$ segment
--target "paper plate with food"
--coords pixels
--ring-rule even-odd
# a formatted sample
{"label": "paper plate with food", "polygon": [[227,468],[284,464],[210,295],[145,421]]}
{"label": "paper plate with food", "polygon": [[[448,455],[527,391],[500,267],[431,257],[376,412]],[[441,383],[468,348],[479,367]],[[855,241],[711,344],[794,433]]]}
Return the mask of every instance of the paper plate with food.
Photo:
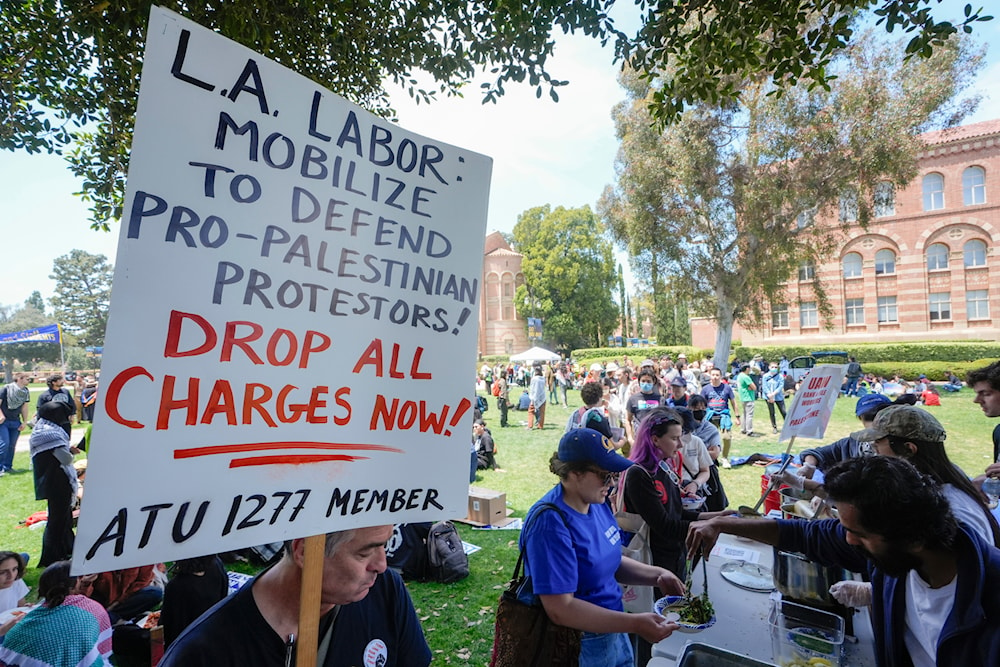
{"label": "paper plate with food", "polygon": [[20,618],[32,609],[32,606],[23,606],[21,607],[13,608],[0,613],[0,625],[3,625],[12,620]]}
{"label": "paper plate with food", "polygon": [[713,626],[717,619],[711,604],[705,595],[695,597],[685,596],[668,596],[658,599],[654,604],[654,611],[679,625],[679,632],[698,632]]}

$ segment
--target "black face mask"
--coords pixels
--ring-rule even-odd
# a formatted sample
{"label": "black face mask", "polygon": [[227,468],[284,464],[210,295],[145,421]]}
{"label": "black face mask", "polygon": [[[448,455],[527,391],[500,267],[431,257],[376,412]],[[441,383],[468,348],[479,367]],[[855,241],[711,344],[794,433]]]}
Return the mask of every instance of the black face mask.
{"label": "black face mask", "polygon": [[706,410],[692,410],[692,414],[695,420],[700,422],[704,420],[706,416],[707,412]]}

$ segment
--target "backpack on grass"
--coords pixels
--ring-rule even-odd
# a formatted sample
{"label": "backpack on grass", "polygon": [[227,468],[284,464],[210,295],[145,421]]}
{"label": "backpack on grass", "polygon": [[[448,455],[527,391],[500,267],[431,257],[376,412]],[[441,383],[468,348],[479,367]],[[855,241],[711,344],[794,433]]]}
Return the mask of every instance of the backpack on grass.
{"label": "backpack on grass", "polygon": [[462,580],[470,574],[468,558],[457,530],[451,521],[441,521],[433,525],[428,533],[427,543],[429,574],[429,578],[439,583],[450,583]]}
{"label": "backpack on grass", "polygon": [[405,580],[430,581],[449,583],[463,579],[469,575],[468,558],[464,551],[461,539],[453,523],[448,520],[436,523],[425,522],[397,524],[387,546],[387,565],[398,571]]}

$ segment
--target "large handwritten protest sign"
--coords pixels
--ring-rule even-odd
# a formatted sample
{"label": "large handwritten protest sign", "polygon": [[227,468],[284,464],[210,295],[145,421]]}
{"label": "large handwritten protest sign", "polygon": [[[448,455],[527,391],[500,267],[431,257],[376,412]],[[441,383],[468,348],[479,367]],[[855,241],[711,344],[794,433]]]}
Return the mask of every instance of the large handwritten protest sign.
{"label": "large handwritten protest sign", "polygon": [[789,440],[793,437],[801,437],[817,439],[823,437],[839,394],[847,365],[823,364],[815,366],[803,380],[795,394],[791,407],[784,422],[779,441]]}
{"label": "large handwritten protest sign", "polygon": [[102,388],[74,557],[74,572],[110,570],[354,527],[460,515],[466,510],[473,366],[491,161],[486,157],[410,133],[355,106],[301,76],[171,12],[154,7],[151,14],[102,372]]}

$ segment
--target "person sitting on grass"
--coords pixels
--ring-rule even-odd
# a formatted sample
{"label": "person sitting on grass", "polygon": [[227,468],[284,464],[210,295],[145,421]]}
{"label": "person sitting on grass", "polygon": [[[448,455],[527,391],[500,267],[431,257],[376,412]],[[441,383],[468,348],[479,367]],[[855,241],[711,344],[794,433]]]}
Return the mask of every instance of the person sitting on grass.
{"label": "person sitting on grass", "polygon": [[79,592],[80,579],[70,575],[70,561],[60,561],[47,567],[40,577],[38,591],[44,602],[27,613],[6,635],[0,649],[0,665],[42,667],[108,667],[112,646],[112,633],[110,619],[102,606]]}
{"label": "person sitting on grass", "polygon": [[926,389],[920,394],[920,401],[926,406],[941,406],[941,401],[938,390],[932,384],[927,384]]}

